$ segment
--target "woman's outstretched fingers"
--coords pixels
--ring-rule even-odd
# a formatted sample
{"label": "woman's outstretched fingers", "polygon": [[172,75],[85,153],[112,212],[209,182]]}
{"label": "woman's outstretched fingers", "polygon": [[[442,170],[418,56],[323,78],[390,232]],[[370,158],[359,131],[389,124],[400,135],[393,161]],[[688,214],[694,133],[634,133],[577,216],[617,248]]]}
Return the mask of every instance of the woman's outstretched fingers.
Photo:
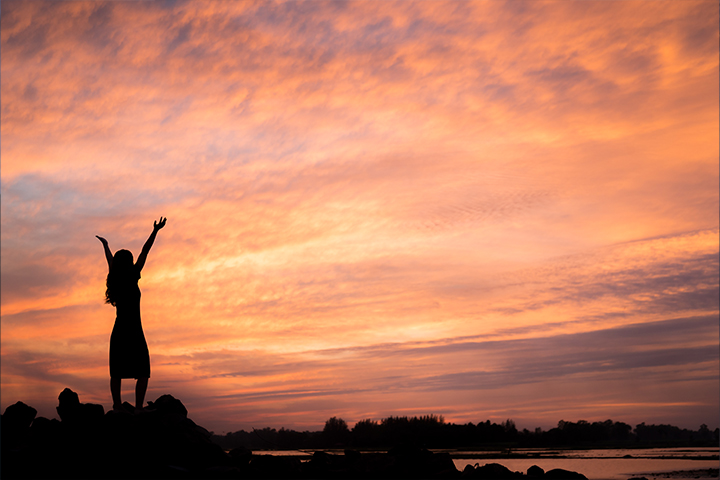
{"label": "woman's outstretched fingers", "polygon": [[164,227],[167,219],[166,217],[160,217],[160,220],[155,222],[154,223],[154,228],[158,230]]}

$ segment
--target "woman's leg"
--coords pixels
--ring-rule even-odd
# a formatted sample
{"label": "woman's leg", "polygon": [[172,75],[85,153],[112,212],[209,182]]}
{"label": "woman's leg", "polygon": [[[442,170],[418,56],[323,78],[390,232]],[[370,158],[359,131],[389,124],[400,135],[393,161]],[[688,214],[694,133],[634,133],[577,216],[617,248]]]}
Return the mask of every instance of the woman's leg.
{"label": "woman's leg", "polygon": [[138,378],[136,385],[136,409],[143,409],[144,400],[149,380],[146,376],[145,378]]}
{"label": "woman's leg", "polygon": [[113,402],[113,408],[121,408],[122,403],[121,398],[121,378],[117,378],[111,377],[110,382],[111,391]]}

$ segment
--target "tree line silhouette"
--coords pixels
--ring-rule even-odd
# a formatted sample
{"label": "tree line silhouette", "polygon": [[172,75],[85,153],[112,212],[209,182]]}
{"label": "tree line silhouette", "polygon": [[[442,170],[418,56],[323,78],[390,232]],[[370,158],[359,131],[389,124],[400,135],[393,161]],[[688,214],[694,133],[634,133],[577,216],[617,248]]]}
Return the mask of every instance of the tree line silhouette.
{"label": "tree line silhouette", "polygon": [[685,429],[670,425],[647,425],[643,422],[634,428],[625,423],[609,420],[591,423],[583,420],[572,422],[561,420],[556,428],[544,431],[540,428],[518,430],[513,420],[509,419],[498,424],[489,421],[463,424],[445,423],[444,418],[436,414],[417,417],[391,416],[378,421],[368,419],[359,421],[351,430],[343,419],[334,417],[327,420],[322,431],[296,431],[283,428],[279,430],[267,427],[259,430],[230,432],[225,435],[213,435],[212,440],[227,450],[235,448],[244,448],[252,450],[267,449],[390,448],[401,444],[420,446],[427,448],[550,447],[607,447],[676,446],[717,446],[720,436],[720,429],[711,430],[704,424],[696,431]]}

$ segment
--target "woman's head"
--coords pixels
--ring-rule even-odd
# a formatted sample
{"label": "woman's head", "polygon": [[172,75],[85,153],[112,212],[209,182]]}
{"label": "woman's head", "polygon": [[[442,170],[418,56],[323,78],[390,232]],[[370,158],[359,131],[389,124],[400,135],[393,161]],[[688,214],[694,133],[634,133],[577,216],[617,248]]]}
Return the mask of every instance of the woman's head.
{"label": "woman's head", "polygon": [[127,250],[121,249],[114,254],[111,267],[107,277],[106,302],[115,306],[118,300],[126,295],[129,290],[136,285],[140,277],[139,273],[134,263],[132,253]]}
{"label": "woman's head", "polygon": [[121,249],[114,254],[112,264],[112,269],[119,269],[124,270],[128,269],[134,265],[132,253],[129,250]]}

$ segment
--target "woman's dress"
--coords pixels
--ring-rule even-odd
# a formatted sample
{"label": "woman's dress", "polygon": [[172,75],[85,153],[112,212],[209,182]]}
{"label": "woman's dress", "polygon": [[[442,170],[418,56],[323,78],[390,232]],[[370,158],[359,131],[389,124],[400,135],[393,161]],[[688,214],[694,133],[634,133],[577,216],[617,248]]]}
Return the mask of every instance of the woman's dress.
{"label": "woman's dress", "polygon": [[140,314],[140,289],[135,282],[116,302],[116,310],[117,314],[110,341],[110,378],[150,378],[150,363],[148,347],[143,332]]}

